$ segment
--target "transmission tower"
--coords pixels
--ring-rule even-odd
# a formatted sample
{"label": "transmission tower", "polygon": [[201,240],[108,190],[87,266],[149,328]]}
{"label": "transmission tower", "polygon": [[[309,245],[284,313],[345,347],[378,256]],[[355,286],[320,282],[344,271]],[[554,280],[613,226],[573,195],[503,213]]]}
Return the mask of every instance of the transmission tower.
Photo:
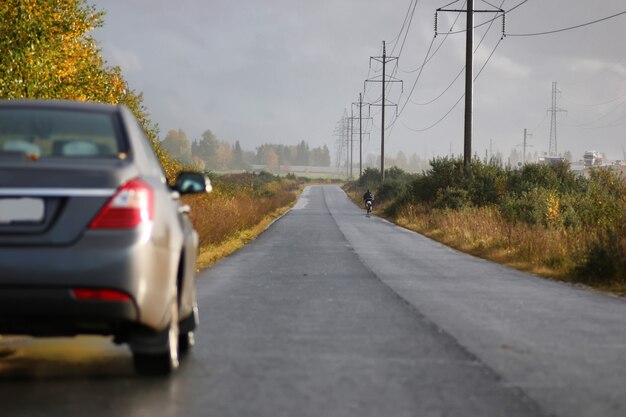
{"label": "transmission tower", "polygon": [[550,135],[549,140],[549,156],[558,156],[557,137],[557,120],[556,115],[560,112],[567,112],[564,109],[557,107],[557,96],[560,95],[560,91],[557,88],[557,82],[552,82],[552,103],[551,108],[547,110],[551,115]]}
{"label": "transmission tower", "polygon": [[[346,110],[344,108],[344,113],[340,121],[337,122],[335,129],[332,136],[339,138],[337,140],[337,168],[339,172],[339,169],[341,164],[341,160],[344,149],[344,144],[347,144],[348,140],[348,119]],[[346,172],[347,178],[349,175],[349,147],[346,147],[346,155],[347,159],[346,164]]]}

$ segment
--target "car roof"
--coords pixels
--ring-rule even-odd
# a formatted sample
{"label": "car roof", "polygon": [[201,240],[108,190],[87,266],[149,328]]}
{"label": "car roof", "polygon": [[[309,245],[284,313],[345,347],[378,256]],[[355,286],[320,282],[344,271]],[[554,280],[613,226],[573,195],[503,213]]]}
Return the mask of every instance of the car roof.
{"label": "car roof", "polygon": [[35,99],[31,100],[27,99],[17,99],[15,100],[0,100],[0,108],[32,108],[58,110],[67,110],[90,111],[104,113],[114,113],[119,111],[122,106],[100,103],[65,100],[49,100]]}

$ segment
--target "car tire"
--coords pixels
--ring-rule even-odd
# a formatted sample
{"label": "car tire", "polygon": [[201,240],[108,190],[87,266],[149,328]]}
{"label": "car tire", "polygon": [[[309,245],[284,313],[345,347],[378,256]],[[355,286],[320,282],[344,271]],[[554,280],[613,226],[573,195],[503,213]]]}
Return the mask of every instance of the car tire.
{"label": "car tire", "polygon": [[[179,351],[182,355],[188,353],[191,348],[195,345],[194,331],[185,331],[181,330],[179,337]],[[199,323],[199,315],[196,301],[194,301],[192,312],[189,318],[184,321],[191,320],[193,323],[193,328],[195,329]]]}
{"label": "car tire", "polygon": [[147,353],[133,352],[133,362],[135,370],[138,374],[152,376],[167,375],[179,367],[179,343],[180,337],[178,319],[178,305],[176,297],[174,302],[172,302],[171,321],[169,325],[160,336],[166,336],[167,340],[167,344],[166,351],[161,353]]}
{"label": "car tire", "polygon": [[179,340],[179,348],[180,354],[187,354],[191,348],[195,345],[195,341],[194,332],[190,331],[180,335]]}

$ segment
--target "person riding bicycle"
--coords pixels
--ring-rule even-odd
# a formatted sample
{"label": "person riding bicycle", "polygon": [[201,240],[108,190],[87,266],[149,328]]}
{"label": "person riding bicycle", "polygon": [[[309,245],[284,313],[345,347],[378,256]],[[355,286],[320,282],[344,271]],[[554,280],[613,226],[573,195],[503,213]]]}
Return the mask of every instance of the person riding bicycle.
{"label": "person riding bicycle", "polygon": [[364,203],[367,209],[368,201],[371,203],[372,203],[374,199],[372,194],[369,189],[368,189],[364,195],[363,196]]}

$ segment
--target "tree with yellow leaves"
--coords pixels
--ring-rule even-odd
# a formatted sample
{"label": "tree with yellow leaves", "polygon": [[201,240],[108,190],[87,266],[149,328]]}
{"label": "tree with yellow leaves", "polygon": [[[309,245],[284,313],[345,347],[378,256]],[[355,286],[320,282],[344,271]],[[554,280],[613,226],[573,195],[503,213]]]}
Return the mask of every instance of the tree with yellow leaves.
{"label": "tree with yellow leaves", "polygon": [[156,142],[158,128],[149,120],[147,110],[144,106],[142,94],[131,90],[122,76],[120,67],[107,67],[100,49],[88,32],[103,25],[104,11],[99,11],[84,0],[1,0],[0,5],[0,99],[62,99],[119,104],[124,104],[131,109],[142,124],[153,143],[162,162],[167,165],[167,158]]}

